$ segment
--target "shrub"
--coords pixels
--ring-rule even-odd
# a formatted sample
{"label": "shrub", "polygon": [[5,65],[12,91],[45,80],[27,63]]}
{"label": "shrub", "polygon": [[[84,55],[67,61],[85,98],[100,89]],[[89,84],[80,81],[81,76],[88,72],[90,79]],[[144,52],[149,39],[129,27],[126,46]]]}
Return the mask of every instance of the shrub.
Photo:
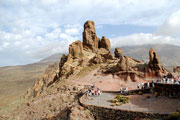
{"label": "shrub", "polygon": [[117,106],[121,106],[119,105],[125,104],[129,102],[129,97],[124,96],[120,95],[116,95],[114,99],[109,101],[114,104],[112,106],[116,105]]}
{"label": "shrub", "polygon": [[176,112],[169,114],[166,120],[180,120],[180,113],[179,112]]}
{"label": "shrub", "polygon": [[159,95],[158,92],[155,92],[154,95],[156,97],[160,96]]}
{"label": "shrub", "polygon": [[139,90],[138,95],[142,95],[143,93],[144,92],[140,91]]}

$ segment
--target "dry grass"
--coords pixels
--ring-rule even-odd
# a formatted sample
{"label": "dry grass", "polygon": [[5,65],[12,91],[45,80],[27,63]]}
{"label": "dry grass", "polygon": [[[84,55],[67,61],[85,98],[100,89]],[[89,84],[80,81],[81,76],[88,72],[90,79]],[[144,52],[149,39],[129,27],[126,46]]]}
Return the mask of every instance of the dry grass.
{"label": "dry grass", "polygon": [[93,70],[97,69],[100,65],[101,64],[96,64],[96,65],[84,67],[77,75],[78,76],[85,76],[86,75]]}
{"label": "dry grass", "polygon": [[0,115],[5,115],[9,114],[10,115],[13,110],[19,105],[24,102],[21,98],[22,95],[26,92],[28,88],[32,87],[36,80],[38,78],[43,75],[44,72],[48,64],[32,64],[28,65],[21,66],[5,67],[1,67],[0,70]]}

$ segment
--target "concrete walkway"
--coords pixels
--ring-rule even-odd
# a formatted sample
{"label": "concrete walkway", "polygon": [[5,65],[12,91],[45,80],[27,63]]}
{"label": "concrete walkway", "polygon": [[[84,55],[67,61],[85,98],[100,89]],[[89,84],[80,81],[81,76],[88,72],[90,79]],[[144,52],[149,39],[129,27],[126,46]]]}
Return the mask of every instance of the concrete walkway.
{"label": "concrete walkway", "polygon": [[146,97],[146,95],[132,95],[128,96],[130,97],[129,103],[121,105],[122,106],[111,106],[111,104],[113,104],[108,101],[115,98],[113,97],[117,94],[111,93],[102,93],[102,95],[100,96],[88,97],[88,99],[86,99],[84,103],[88,105],[92,105],[104,107],[118,109],[127,110],[136,111],[152,113],[162,113],[160,114],[176,112],[177,109],[180,108],[180,100],[161,96],[156,98],[155,97],[151,95],[151,97],[149,98]]}

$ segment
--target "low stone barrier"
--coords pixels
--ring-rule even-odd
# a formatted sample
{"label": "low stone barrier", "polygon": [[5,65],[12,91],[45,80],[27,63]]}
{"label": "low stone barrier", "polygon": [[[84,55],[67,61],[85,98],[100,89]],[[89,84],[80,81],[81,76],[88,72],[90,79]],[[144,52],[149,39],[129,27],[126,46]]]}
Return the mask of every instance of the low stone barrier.
{"label": "low stone barrier", "polygon": [[160,95],[165,96],[177,98],[180,98],[180,85],[173,84],[169,84],[155,83],[154,92],[156,92]]}
{"label": "low stone barrier", "polygon": [[84,104],[83,100],[84,100],[86,96],[82,96],[79,100],[80,104],[88,109],[93,113],[94,117],[98,120],[128,120],[143,119],[143,118],[150,119],[165,119],[168,115],[169,114],[164,114],[152,113],[142,112],[134,111],[124,110],[112,108],[108,108],[99,106],[89,105]]}

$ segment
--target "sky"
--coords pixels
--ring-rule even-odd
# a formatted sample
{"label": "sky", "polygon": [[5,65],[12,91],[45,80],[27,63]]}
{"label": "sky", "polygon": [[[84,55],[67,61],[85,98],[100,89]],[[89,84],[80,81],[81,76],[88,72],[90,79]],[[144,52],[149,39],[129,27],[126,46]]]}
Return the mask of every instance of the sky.
{"label": "sky", "polygon": [[176,45],[180,45],[180,0],[0,0],[0,66],[9,66],[29,64],[40,60],[56,53],[67,53],[69,44],[77,40],[82,40],[83,25],[87,20],[91,20],[95,22],[97,35],[101,38],[103,35],[109,38],[111,41],[112,48],[125,46],[160,43],[167,43]]}

